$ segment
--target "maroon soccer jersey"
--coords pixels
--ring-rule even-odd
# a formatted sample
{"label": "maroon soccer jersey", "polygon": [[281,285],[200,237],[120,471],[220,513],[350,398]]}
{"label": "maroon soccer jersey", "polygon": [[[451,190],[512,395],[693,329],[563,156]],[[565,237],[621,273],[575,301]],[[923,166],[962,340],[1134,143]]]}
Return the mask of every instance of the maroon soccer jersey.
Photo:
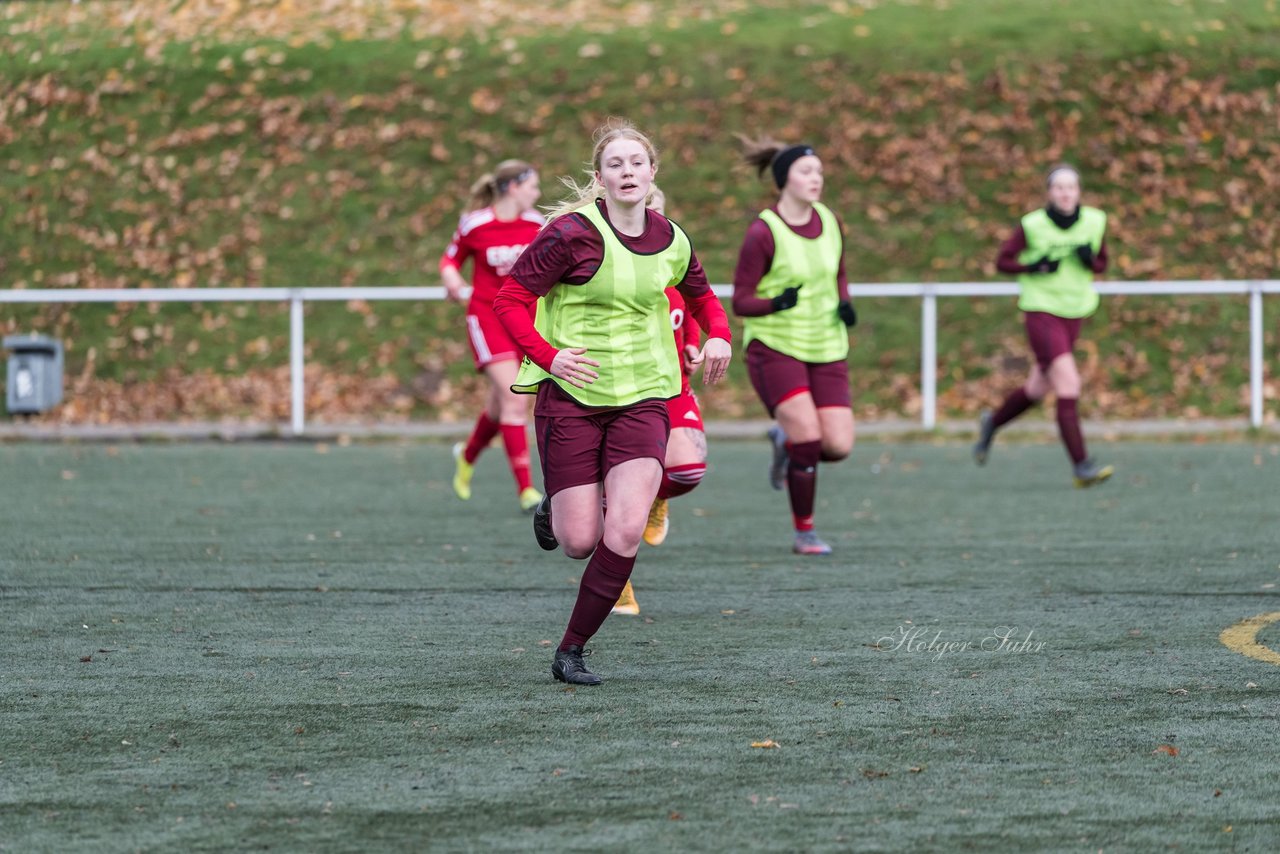
{"label": "maroon soccer jersey", "polygon": [[696,321],[689,315],[684,298],[677,289],[673,287],[666,290],[676,351],[682,368],[682,394],[691,394],[688,375],[684,370],[684,348],[689,345],[700,349],[701,339],[701,331]]}
{"label": "maroon soccer jersey", "polygon": [[[757,296],[756,291],[759,283],[771,268],[776,249],[772,231],[764,219],[756,218],[749,227],[740,251],[734,278],[733,310],[739,316],[754,317],[771,313],[773,309],[769,299]],[[822,235],[823,225],[819,213],[814,209],[808,222],[801,226],[787,225],[795,234],[808,239],[815,239]],[[842,250],[837,277],[840,300],[849,299],[846,270]],[[778,214],[777,205],[770,209]]]}
{"label": "maroon soccer jersey", "polygon": [[[583,216],[572,213],[558,218],[547,225],[517,262],[494,303],[495,310],[515,340],[536,365],[548,371],[558,351],[537,332],[529,315],[529,307],[556,286],[581,286],[594,277],[604,259],[603,238]],[[697,255],[692,255],[683,279],[674,287],[685,301],[686,310],[710,336],[731,340],[727,317],[711,289]],[[615,236],[630,250],[638,254],[654,254],[669,246],[675,234],[670,220],[651,210],[646,210],[646,225],[641,235],[629,236],[615,231]],[[569,402],[581,412],[587,412],[552,383],[544,383],[539,392],[535,413],[545,413],[549,405]],[[597,203],[607,223],[609,214],[602,199]]]}
{"label": "maroon soccer jersey", "polygon": [[[1010,236],[1000,247],[996,265],[998,271],[1008,274],[1019,274],[1031,272],[1033,268],[1020,262],[1019,257],[1026,250],[1028,245],[1025,233],[1022,227],[1018,225]],[[1106,271],[1108,264],[1107,244],[1104,237],[1093,260],[1092,271],[1096,274],[1101,274]]]}
{"label": "maroon soccer jersey", "polygon": [[[590,280],[598,270],[604,258],[604,240],[587,218],[571,212],[549,223],[509,273],[511,278],[538,296],[543,296],[557,284],[580,285]],[[632,252],[643,255],[654,254],[667,248],[673,240],[674,228],[669,220],[652,210],[646,210],[645,230],[639,235],[631,236],[615,231],[615,236]],[[694,299],[710,290],[707,278],[696,255],[692,255],[689,266],[682,281],[675,286]],[[597,200],[597,206],[608,222],[607,210],[602,200]]]}

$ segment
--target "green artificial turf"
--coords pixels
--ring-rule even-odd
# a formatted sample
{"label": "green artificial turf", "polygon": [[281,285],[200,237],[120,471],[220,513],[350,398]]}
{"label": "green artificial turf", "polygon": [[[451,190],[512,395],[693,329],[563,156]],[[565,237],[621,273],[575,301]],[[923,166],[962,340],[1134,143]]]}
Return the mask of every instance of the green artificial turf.
{"label": "green artificial turf", "polygon": [[[1049,444],[998,446],[987,469],[975,470],[962,445],[862,444],[848,463],[821,469],[819,525],[837,550],[830,560],[792,557],[784,496],[766,489],[764,443],[713,443],[711,474],[695,493],[675,501],[669,542],[642,552],[634,578],[643,616],[611,618],[591,645],[604,687],[568,691],[547,673],[582,565],[536,549],[497,450],[480,461],[472,503],[452,498],[450,452],[442,445],[0,445],[5,507],[0,519],[0,850],[496,850],[1161,850],[1275,851],[1280,832],[1274,753],[1280,670],[1224,648],[1217,634],[1240,619],[1278,610],[1280,447],[1272,443],[1099,445],[1092,450],[1119,467],[1113,482],[1090,492],[1072,490],[1062,450]],[[1037,651],[909,651],[880,640],[905,628],[979,645],[1002,625],[1045,645]],[[1275,624],[1258,636],[1280,650]]]}

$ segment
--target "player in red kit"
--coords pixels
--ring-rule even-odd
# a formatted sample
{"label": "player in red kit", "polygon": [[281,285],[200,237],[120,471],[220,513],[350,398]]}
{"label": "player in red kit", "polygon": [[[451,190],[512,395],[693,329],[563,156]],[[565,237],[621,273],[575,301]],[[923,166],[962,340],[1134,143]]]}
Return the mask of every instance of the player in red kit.
{"label": "player in red kit", "polygon": [[490,385],[485,409],[478,418],[468,441],[454,446],[456,468],[452,486],[459,499],[470,500],[474,462],[497,434],[501,434],[523,512],[531,512],[543,496],[532,484],[526,427],[528,399],[511,391],[523,353],[494,314],[493,301],[509,271],[542,226],[544,218],[533,208],[540,195],[538,174],[530,164],[519,160],[506,160],[472,186],[470,204],[440,262],[440,272],[449,297],[460,302],[465,283],[460,269],[469,258],[473,263],[473,287],[466,313],[468,337],[477,371],[484,373]]}
{"label": "player in red kit", "polygon": [[[701,330],[689,311],[682,294],[675,288],[667,288],[666,293],[669,305],[674,342],[682,368],[682,386],[680,395],[666,402],[671,427],[665,456],[663,477],[658,494],[651,506],[643,538],[648,545],[657,546],[664,542],[669,529],[669,500],[692,491],[701,481],[707,469],[707,444],[699,404],[688,379],[697,368],[695,361],[701,350]],[[639,608],[632,585],[629,579],[612,611],[617,614],[639,615]],[[665,195],[655,185],[646,206],[665,216]]]}

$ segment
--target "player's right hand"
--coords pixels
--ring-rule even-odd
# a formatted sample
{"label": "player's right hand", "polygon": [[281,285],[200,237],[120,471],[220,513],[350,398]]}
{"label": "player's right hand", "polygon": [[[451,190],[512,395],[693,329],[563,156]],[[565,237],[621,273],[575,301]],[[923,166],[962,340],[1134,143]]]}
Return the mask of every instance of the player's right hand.
{"label": "player's right hand", "polygon": [[798,303],[798,294],[803,284],[787,287],[782,292],[771,299],[772,310],[776,312],[788,310],[795,307]]}
{"label": "player's right hand", "polygon": [[593,368],[598,368],[600,363],[585,356],[587,350],[583,348],[565,348],[558,351],[551,365],[550,373],[554,376],[567,381],[576,387],[582,388],[598,379],[599,375]]}

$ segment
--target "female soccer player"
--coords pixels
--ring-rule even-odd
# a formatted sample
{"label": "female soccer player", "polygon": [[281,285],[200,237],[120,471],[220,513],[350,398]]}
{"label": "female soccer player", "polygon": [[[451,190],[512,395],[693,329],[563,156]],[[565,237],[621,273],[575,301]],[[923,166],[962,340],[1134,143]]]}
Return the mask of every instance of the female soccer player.
{"label": "female soccer player", "polygon": [[779,424],[769,432],[775,453],[769,479],[776,490],[787,484],[795,529],[793,552],[804,555],[827,555],[832,549],[814,531],[814,511],[818,462],[843,460],[853,450],[854,428],[847,361],[849,347],[848,330],[858,320],[848,295],[841,228],[836,216],[819,201],[824,183],[822,162],[809,145],[785,145],[773,141],[744,139],[746,160],[763,177],[769,171],[780,193],[778,201],[751,223],[741,249],[734,278],[733,309],[743,320],[749,378],[766,409]]}
{"label": "female soccer player", "polygon": [[489,389],[486,409],[480,414],[468,441],[454,446],[456,466],[452,485],[459,499],[469,500],[472,493],[471,481],[476,460],[497,434],[501,433],[522,511],[530,512],[543,497],[532,485],[526,427],[527,399],[511,392],[522,354],[494,313],[493,302],[504,278],[544,222],[533,206],[540,196],[539,175],[531,165],[521,160],[506,160],[474,183],[468,208],[440,262],[440,272],[449,298],[459,302],[465,283],[460,269],[469,258],[474,260],[474,285],[465,316],[476,370],[487,375]]}
{"label": "female soccer player", "polygon": [[[495,311],[526,355],[515,389],[536,393],[535,424],[547,495],[534,514],[534,534],[544,550],[560,546],[569,558],[589,559],[568,626],[552,664],[554,678],[571,684],[594,685],[603,680],[587,668],[582,656],[583,645],[602,626],[631,574],[649,510],[661,484],[669,427],[666,401],[680,393],[680,365],[671,343],[666,287],[675,285],[710,338],[695,360],[703,366],[705,383],[722,379],[731,356],[729,325],[682,228],[644,206],[658,167],[657,153],[648,138],[628,123],[615,121],[596,132],[591,183],[554,211],[551,220],[517,262],[495,301]],[[535,326],[528,314],[541,296]],[[609,499],[607,515],[601,512],[604,491]]]}
{"label": "female soccer player", "polygon": [[1025,383],[1009,395],[995,413],[983,412],[973,456],[980,466],[986,462],[996,431],[1038,403],[1051,388],[1057,397],[1056,412],[1060,434],[1072,464],[1075,486],[1085,488],[1106,481],[1114,472],[1113,466],[1101,464],[1088,457],[1078,414],[1081,380],[1072,351],[1084,319],[1095,311],[1099,301],[1092,279],[1108,267],[1105,240],[1106,216],[1101,210],[1081,205],[1080,174],[1071,166],[1063,165],[1052,169],[1047,179],[1048,201],[1046,207],[1024,215],[1018,228],[1001,246],[996,266],[1001,272],[1017,275],[1021,290],[1019,304],[1035,362]]}
{"label": "female soccer player", "polygon": [[[707,470],[707,443],[698,400],[692,390],[689,379],[695,369],[700,347],[701,332],[695,320],[689,316],[684,299],[677,288],[671,287],[666,290],[676,351],[682,366],[681,393],[666,402],[671,426],[664,464],[662,483],[651,507],[642,539],[651,546],[657,546],[664,542],[669,530],[669,499],[689,493],[698,486]],[[632,584],[628,580],[612,613],[638,615],[639,609]],[[646,205],[652,210],[665,215],[665,196],[655,184]]]}

